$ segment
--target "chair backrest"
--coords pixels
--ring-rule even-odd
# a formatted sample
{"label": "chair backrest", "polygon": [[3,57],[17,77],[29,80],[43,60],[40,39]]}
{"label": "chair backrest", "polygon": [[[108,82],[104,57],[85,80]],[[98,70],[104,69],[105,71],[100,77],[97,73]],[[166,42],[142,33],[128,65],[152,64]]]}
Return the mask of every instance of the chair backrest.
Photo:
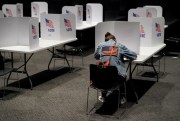
{"label": "chair backrest", "polygon": [[118,85],[119,81],[120,81],[119,78],[118,71],[116,67],[114,66],[110,66],[104,67],[100,65],[90,64],[90,80],[94,87],[95,86],[97,88],[101,89],[105,89],[112,88],[114,86]]}

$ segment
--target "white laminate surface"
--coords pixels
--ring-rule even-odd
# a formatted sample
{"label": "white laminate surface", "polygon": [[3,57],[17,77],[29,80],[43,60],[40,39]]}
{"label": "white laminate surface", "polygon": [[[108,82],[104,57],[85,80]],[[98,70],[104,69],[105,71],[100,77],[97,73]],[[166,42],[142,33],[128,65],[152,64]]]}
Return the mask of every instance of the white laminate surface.
{"label": "white laminate surface", "polygon": [[73,39],[63,40],[47,40],[39,39],[39,46],[32,48],[29,47],[31,46],[14,46],[0,47],[0,51],[14,52],[23,53],[32,53],[47,49],[53,47],[64,44],[77,40],[77,38],[71,38]]}
{"label": "white laminate surface", "polygon": [[132,61],[135,63],[142,63],[149,59],[150,58],[159,51],[163,49],[166,45],[167,44],[162,44],[160,45],[159,45],[151,47],[140,47],[140,51],[139,55],[138,55],[136,60]]}
{"label": "white laminate surface", "polygon": [[99,23],[95,22],[90,23],[92,24],[85,22],[87,21],[83,21],[82,25],[81,25],[77,27],[76,26],[76,30],[83,30],[94,27]]}

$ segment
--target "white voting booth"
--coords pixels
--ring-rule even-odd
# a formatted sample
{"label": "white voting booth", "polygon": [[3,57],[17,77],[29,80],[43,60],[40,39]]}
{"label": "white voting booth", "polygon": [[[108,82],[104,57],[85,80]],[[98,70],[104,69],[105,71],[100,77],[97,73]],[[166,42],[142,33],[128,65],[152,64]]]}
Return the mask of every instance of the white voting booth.
{"label": "white voting booth", "polygon": [[4,14],[0,9],[0,18],[4,18]]}
{"label": "white voting booth", "polygon": [[46,13],[47,15],[48,11],[48,6],[47,2],[31,2],[31,17],[35,17],[39,18],[39,22],[40,20],[40,16],[42,13]]}
{"label": "white voting booth", "polygon": [[59,41],[68,39],[72,39],[76,38],[76,28],[75,15],[73,14],[41,14],[41,38],[45,40],[59,40]]}
{"label": "white voting booth", "polygon": [[2,6],[2,10],[5,16],[8,17],[23,17],[23,4],[19,3],[15,4],[5,4]]}
{"label": "white voting booth", "polygon": [[97,47],[100,43],[105,41],[105,35],[108,31],[109,32],[115,36],[118,43],[121,43],[128,47],[131,50],[139,54],[140,45],[139,28],[139,22],[135,22],[119,21],[112,21],[108,22],[104,22],[98,23],[96,27],[95,28],[95,48],[97,48]]}
{"label": "white voting booth", "polygon": [[13,49],[13,46],[27,46],[30,48],[28,49],[33,49],[39,46],[39,33],[38,20],[37,18],[27,17],[10,17],[6,18],[0,18],[0,37],[1,35],[0,43],[0,47],[7,47],[12,46]]}
{"label": "white voting booth", "polygon": [[94,23],[98,23],[103,21],[103,8],[102,4],[96,3],[90,3],[86,4],[86,22],[90,24],[92,24],[94,21]]}
{"label": "white voting booth", "polygon": [[62,14],[74,14],[76,18],[76,25],[77,27],[82,25],[83,23],[83,6],[81,5],[77,5],[73,6],[64,6],[62,9]]}
{"label": "white voting booth", "polygon": [[[151,18],[147,17],[136,17],[128,16],[128,21],[131,22],[140,22],[140,34],[141,44],[139,45],[144,46],[146,46],[147,47],[159,45],[164,43],[164,27],[165,21],[163,17],[155,17]],[[134,10],[129,10],[131,11],[135,10],[133,9]],[[129,13],[128,15],[130,15]]]}

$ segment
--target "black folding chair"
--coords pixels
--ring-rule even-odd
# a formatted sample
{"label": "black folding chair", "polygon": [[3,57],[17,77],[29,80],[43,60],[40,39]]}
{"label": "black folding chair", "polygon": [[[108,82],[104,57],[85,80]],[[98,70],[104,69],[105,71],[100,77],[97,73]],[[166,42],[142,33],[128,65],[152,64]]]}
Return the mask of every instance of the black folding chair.
{"label": "black folding chair", "polygon": [[95,106],[95,104],[93,108],[89,110],[89,94],[90,88],[97,90],[97,103],[98,101],[98,97],[99,91],[103,91],[112,92],[116,90],[118,91],[118,101],[117,108],[118,112],[117,112],[119,115],[116,117],[118,118],[120,117],[119,111],[120,105],[120,99],[121,89],[120,89],[122,84],[124,84],[124,93],[126,99],[126,84],[125,79],[120,78],[120,76],[118,74],[117,68],[114,66],[110,66],[104,67],[101,65],[90,64],[89,68],[90,70],[90,85],[88,86],[87,99],[87,106],[86,111],[88,116],[92,110],[97,107]]}

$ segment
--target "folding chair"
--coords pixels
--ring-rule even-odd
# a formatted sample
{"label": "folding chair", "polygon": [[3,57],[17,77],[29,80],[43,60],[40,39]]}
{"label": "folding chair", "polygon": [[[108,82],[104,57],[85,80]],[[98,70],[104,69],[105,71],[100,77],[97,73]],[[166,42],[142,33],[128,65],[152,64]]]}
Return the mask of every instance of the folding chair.
{"label": "folding chair", "polygon": [[117,68],[114,66],[110,66],[104,67],[100,65],[90,64],[89,68],[90,70],[90,85],[88,86],[87,99],[87,105],[86,112],[88,116],[94,108],[96,108],[95,104],[93,108],[89,110],[89,96],[90,88],[97,90],[97,103],[98,101],[98,93],[99,91],[103,91],[112,92],[116,90],[118,91],[118,98],[117,105],[117,109],[119,116],[115,117],[118,118],[120,117],[120,110],[119,112],[120,106],[120,99],[121,89],[121,85],[124,84],[124,94],[126,99],[126,83],[125,79],[122,80],[118,74]]}

